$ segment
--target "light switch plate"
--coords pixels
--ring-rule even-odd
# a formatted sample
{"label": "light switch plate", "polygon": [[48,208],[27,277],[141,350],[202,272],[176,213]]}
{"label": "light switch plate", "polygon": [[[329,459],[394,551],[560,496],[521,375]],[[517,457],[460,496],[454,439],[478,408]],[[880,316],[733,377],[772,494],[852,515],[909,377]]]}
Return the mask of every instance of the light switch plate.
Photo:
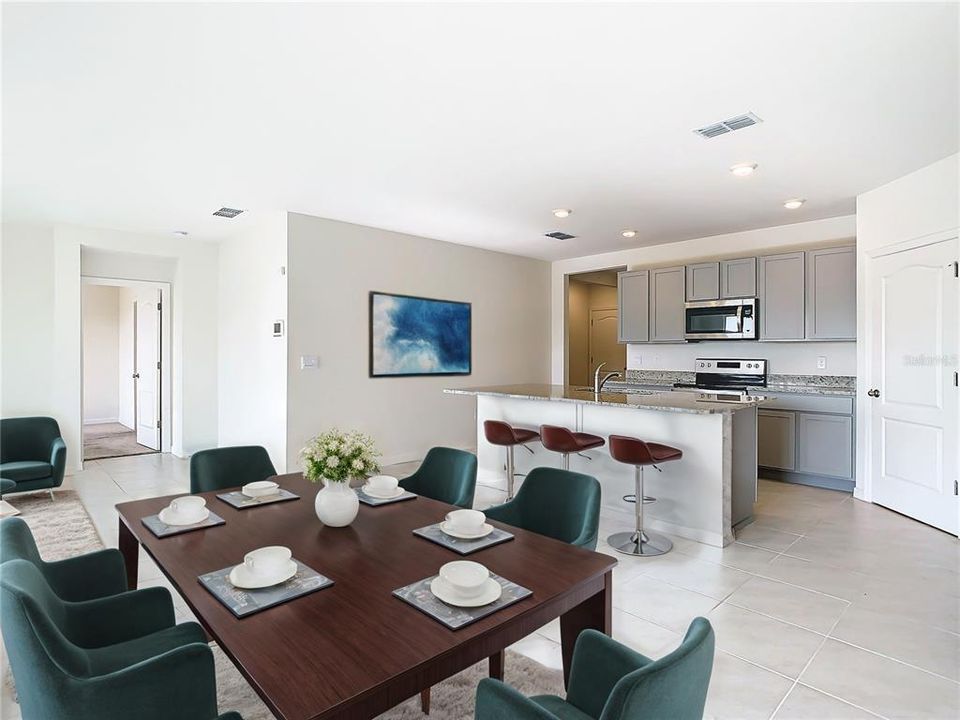
{"label": "light switch plate", "polygon": [[827,358],[824,356],[817,356],[817,369],[826,369],[827,363]]}
{"label": "light switch plate", "polygon": [[318,369],[318,356],[314,355],[302,355],[300,359],[300,364],[301,370],[312,369]]}

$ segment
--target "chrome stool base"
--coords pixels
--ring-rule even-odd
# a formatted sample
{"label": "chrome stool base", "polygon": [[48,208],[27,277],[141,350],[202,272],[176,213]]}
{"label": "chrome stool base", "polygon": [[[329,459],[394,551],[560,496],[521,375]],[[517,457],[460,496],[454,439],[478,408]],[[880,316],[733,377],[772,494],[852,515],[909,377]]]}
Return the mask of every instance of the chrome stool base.
{"label": "chrome stool base", "polygon": [[613,534],[607,538],[607,543],[615,550],[626,555],[649,557],[661,555],[670,551],[673,546],[669,539],[656,533],[641,532],[624,532]]}

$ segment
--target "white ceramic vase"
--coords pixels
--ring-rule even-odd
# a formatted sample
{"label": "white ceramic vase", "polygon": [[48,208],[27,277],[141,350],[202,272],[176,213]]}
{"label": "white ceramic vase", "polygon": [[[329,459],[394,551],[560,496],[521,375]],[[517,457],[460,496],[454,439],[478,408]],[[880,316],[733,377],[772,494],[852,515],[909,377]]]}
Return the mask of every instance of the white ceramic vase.
{"label": "white ceramic vase", "polygon": [[315,500],[315,511],[317,516],[324,525],[335,527],[343,527],[351,524],[359,512],[359,501],[356,493],[350,486],[349,482],[338,482],[324,481],[325,485],[317,494]]}

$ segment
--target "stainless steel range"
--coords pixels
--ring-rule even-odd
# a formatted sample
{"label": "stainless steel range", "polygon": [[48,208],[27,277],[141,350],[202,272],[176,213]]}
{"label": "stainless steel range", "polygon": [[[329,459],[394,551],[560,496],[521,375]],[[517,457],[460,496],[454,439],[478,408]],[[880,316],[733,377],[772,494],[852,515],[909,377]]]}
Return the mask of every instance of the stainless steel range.
{"label": "stainless steel range", "polygon": [[767,387],[767,361],[762,359],[696,358],[695,363],[695,383],[675,383],[674,390],[698,393],[698,399],[717,401],[742,401],[750,396],[749,387]]}

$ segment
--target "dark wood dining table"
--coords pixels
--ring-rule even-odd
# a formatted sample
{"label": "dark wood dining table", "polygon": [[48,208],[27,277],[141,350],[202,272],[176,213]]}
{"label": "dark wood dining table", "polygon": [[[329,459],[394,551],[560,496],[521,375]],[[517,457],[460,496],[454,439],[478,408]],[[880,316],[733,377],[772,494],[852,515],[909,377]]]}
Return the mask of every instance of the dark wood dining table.
{"label": "dark wood dining table", "polygon": [[[222,525],[157,539],[142,523],[142,518],[160,512],[174,495],[118,504],[120,549],[124,556],[131,589],[137,584],[139,547],[144,547],[196,616],[278,719],[291,720],[314,718],[371,718],[485,658],[497,658],[503,650],[555,618],[560,617],[564,678],[568,678],[574,642],[581,631],[591,627],[610,634],[613,558],[506,525],[516,539],[467,556],[500,575],[532,590],[532,595],[454,632],[392,594],[395,589],[436,574],[441,565],[462,556],[411,533],[415,529],[440,521],[453,507],[424,497],[377,507],[362,505],[356,520],[346,528],[324,527],[314,512],[314,499],[318,488],[299,474],[278,475],[280,486],[299,495],[299,499],[237,510],[216,497],[217,492],[202,493],[210,509],[227,521]],[[270,544],[290,547],[295,558],[335,581],[333,586],[239,619],[198,582],[199,575],[240,563],[247,552]]]}

